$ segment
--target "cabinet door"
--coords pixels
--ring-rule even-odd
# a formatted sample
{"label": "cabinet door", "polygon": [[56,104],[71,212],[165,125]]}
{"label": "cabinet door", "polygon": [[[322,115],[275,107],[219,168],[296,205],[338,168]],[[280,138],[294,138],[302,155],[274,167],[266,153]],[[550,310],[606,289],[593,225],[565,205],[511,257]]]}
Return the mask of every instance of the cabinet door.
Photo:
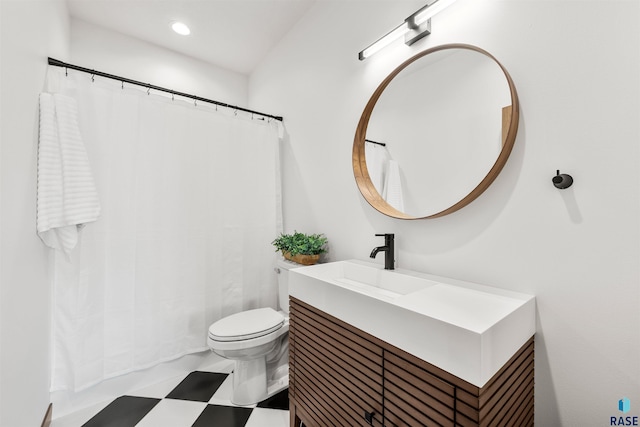
{"label": "cabinet door", "polygon": [[295,350],[295,380],[294,403],[299,416],[306,426],[382,426],[382,380],[382,349],[361,335],[353,328],[301,302],[292,299],[291,308],[291,321],[294,330]]}
{"label": "cabinet door", "polygon": [[389,427],[398,426],[455,426],[455,387],[451,384],[440,379],[423,369],[418,363],[425,363],[412,357],[391,351],[385,349],[384,364],[384,402],[385,426]]}

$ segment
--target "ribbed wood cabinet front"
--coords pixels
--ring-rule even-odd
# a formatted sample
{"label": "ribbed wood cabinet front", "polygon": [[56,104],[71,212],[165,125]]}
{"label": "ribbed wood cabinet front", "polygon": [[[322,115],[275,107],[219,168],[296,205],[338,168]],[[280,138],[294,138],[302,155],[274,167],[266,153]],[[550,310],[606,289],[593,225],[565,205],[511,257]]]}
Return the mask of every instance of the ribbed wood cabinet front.
{"label": "ribbed wood cabinet front", "polygon": [[299,427],[302,420],[305,427],[362,426],[412,427],[421,426],[482,427],[533,427],[533,414],[534,342],[532,337],[483,388],[479,388],[441,369],[403,351],[293,297],[290,302],[290,427]]}
{"label": "ribbed wood cabinet front", "polygon": [[290,347],[292,351],[290,358],[290,394],[296,410],[292,412],[302,419],[305,426],[382,426],[383,360],[382,347],[351,330],[346,324],[340,325],[315,308],[293,299],[290,305]]}

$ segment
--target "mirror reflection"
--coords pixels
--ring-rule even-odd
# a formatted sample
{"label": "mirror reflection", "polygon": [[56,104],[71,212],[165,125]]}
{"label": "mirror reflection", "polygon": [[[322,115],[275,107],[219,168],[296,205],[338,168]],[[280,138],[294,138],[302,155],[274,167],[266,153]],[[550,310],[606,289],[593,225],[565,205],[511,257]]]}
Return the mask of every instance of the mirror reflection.
{"label": "mirror reflection", "polygon": [[364,144],[364,162],[371,186],[370,191],[376,202],[391,207],[391,216],[413,218],[439,216],[460,208],[459,203],[467,204],[487,187],[500,170],[510,151],[517,126],[517,108],[515,118],[512,105],[518,103],[508,75],[494,58],[477,48],[447,48],[443,47],[413,61],[394,76],[386,80],[372,98],[371,115],[366,126],[365,142],[357,140],[363,136],[358,134],[354,143],[354,172],[357,178],[356,144]]}

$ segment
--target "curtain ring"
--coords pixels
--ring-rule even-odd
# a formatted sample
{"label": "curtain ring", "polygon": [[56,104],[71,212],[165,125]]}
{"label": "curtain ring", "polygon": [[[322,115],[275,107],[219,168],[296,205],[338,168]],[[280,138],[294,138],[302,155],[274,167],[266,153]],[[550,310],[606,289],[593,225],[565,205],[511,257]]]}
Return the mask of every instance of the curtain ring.
{"label": "curtain ring", "polygon": [[95,73],[92,73],[91,77],[91,81],[94,82],[95,80],[94,81]]}
{"label": "curtain ring", "polygon": [[194,106],[198,107],[197,106],[197,101],[194,97]]}
{"label": "curtain ring", "polygon": [[69,68],[65,67],[65,76],[68,76],[68,69]]}
{"label": "curtain ring", "polygon": [[121,88],[123,91],[124,87],[124,83],[125,82],[121,81]]}
{"label": "curtain ring", "polygon": [[148,85],[147,95],[150,95],[150,85]]}

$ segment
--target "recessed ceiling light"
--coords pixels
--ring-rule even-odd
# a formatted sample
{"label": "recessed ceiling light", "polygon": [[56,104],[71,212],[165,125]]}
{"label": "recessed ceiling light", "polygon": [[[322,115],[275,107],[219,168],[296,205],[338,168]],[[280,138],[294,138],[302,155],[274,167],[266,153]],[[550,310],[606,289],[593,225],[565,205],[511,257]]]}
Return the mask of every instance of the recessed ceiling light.
{"label": "recessed ceiling light", "polygon": [[176,22],[172,22],[171,27],[175,32],[181,35],[188,35],[190,34],[190,30],[188,26],[184,23],[175,21]]}

